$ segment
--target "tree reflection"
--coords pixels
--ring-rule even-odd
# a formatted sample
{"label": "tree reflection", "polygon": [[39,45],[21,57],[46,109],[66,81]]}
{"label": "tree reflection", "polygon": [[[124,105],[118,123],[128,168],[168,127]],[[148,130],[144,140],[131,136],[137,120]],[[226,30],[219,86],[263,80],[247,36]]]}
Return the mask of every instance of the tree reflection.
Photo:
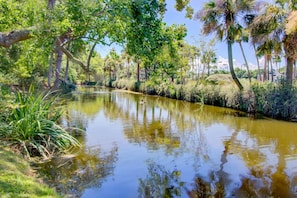
{"label": "tree reflection", "polygon": [[109,97],[107,96],[111,94],[108,94],[105,93],[100,95],[103,95],[103,97],[98,97],[98,94],[93,94],[77,94],[73,96],[73,100],[67,103],[67,108],[85,115],[86,116],[90,119],[94,118],[98,112],[103,109],[103,103],[104,97]]}
{"label": "tree reflection", "polygon": [[165,198],[180,197],[183,185],[183,182],[180,181],[180,171],[176,170],[175,170],[171,172],[166,170],[165,167],[155,163],[149,161],[148,166],[148,175],[146,179],[139,179],[139,186],[138,190],[139,194],[139,197],[144,198],[150,198],[154,197]]}
{"label": "tree reflection", "polygon": [[218,180],[215,184],[215,187],[209,182],[204,181],[203,179],[199,177],[195,178],[195,181],[190,185],[185,182],[181,181],[181,171],[177,170],[169,171],[163,166],[159,164],[152,162],[148,162],[148,176],[144,179],[139,179],[139,186],[138,191],[139,193],[139,197],[144,198],[160,197],[161,198],[186,197],[185,196],[192,198],[207,198],[212,197],[221,198],[225,197],[225,191],[224,186]]}
{"label": "tree reflection", "polygon": [[[297,125],[293,123],[288,123],[263,119],[264,120],[255,120],[233,110],[209,106],[205,106],[174,100],[133,94],[115,93],[101,95],[90,100],[84,99],[82,104],[75,104],[73,108],[80,112],[85,112],[85,117],[79,116],[81,120],[77,121],[77,126],[88,125],[82,123],[86,122],[100,112],[107,118],[113,121],[117,119],[123,123],[123,132],[129,142],[143,145],[152,150],[164,149],[166,154],[174,156],[177,160],[184,155],[190,155],[192,164],[196,177],[190,187],[185,188],[177,175],[178,171],[169,172],[164,167],[155,164],[149,165],[149,174],[147,178],[140,180],[140,190],[142,197],[157,195],[171,197],[178,196],[182,191],[190,197],[224,197],[228,196],[243,197],[296,197],[297,173],[297,166],[287,164],[297,162],[297,135]],[[210,173],[202,173],[200,168],[205,165]],[[215,133],[208,134],[214,124],[217,128]],[[233,167],[239,170],[236,175],[230,171]],[[140,104],[141,99],[145,99],[145,104]],[[238,168],[236,163],[240,163]],[[223,128],[221,132],[220,125]]]}
{"label": "tree reflection", "polygon": [[226,152],[222,154],[220,169],[217,171],[210,171],[208,178],[202,176],[197,174],[192,183],[188,183],[181,180],[182,171],[176,169],[172,171],[167,170],[164,166],[150,161],[148,164],[148,174],[145,179],[139,179],[139,188],[138,186],[139,197],[143,198],[160,197],[166,198],[179,197],[202,198],[207,198],[211,197],[215,198],[234,197],[251,197],[255,198],[270,197],[296,197],[294,190],[290,189],[290,182],[287,176],[282,174],[273,174],[272,177],[266,175],[267,172],[251,169],[249,175],[242,175],[241,183],[232,189],[228,187],[233,181],[227,177],[229,177],[228,173],[224,172],[223,167],[227,161],[225,158]]}
{"label": "tree reflection", "polygon": [[36,166],[41,174],[46,178],[46,182],[51,186],[56,188],[58,192],[63,194],[69,197],[80,197],[86,188],[95,186],[98,187],[100,186],[106,176],[111,175],[114,169],[114,165],[117,160],[117,147],[115,144],[113,148],[109,153],[103,153],[100,148],[88,148],[85,150],[78,153],[74,156],[63,156],[57,157],[47,162],[41,164],[37,164]]}

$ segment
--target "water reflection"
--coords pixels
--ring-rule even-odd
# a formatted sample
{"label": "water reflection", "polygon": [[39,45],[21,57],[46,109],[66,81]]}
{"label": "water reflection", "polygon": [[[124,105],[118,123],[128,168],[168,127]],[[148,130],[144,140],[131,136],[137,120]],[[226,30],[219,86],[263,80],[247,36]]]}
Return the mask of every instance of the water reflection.
{"label": "water reflection", "polygon": [[[224,172],[222,168],[218,171],[214,171],[208,174],[210,179],[206,179],[198,175],[194,179],[193,183],[182,181],[181,176],[181,171],[176,169],[170,171],[163,166],[154,162],[148,162],[148,173],[145,179],[139,178],[138,197],[146,198],[157,197],[169,197],[167,198],[176,197],[205,198],[214,197],[218,198],[229,197],[251,197],[255,198],[270,197],[296,197],[295,193],[290,192],[288,178],[281,178],[279,181],[278,178],[274,178],[278,186],[273,186],[262,172],[255,172],[251,169],[251,177],[242,177],[241,184],[230,193],[227,186],[232,182]],[[279,175],[275,177],[286,177],[283,175]],[[222,161],[222,166],[225,162],[227,161]]]}
{"label": "water reflection", "polygon": [[58,192],[68,197],[81,197],[82,193],[86,188],[95,187],[99,188],[105,177],[113,173],[114,165],[117,159],[117,147],[115,144],[113,148],[109,153],[105,153],[99,148],[86,148],[80,151],[74,155],[60,156],[56,157],[50,161],[37,165],[41,173],[52,187],[56,188]]}
{"label": "water reflection", "polygon": [[[170,194],[175,197],[297,197],[297,124],[267,119],[254,119],[234,110],[190,103],[158,97],[104,90],[93,90],[85,94],[81,93],[75,94],[74,100],[68,103],[69,125],[81,126],[87,130],[82,140],[87,148],[99,147],[103,150],[112,150],[112,143],[116,142],[118,153],[112,162],[114,169],[112,175],[107,174],[101,185],[94,187],[87,187],[82,193],[82,197],[124,197],[153,196],[153,192],[160,195]],[[155,163],[148,164],[148,160]]]}
{"label": "water reflection", "polygon": [[145,198],[160,197],[168,198],[173,197],[180,197],[182,194],[182,192],[184,184],[185,183],[181,182],[180,175],[181,174],[179,170],[168,171],[164,166],[148,161],[148,174],[146,178],[144,179],[139,178],[139,186],[138,190],[139,194],[139,197]]}

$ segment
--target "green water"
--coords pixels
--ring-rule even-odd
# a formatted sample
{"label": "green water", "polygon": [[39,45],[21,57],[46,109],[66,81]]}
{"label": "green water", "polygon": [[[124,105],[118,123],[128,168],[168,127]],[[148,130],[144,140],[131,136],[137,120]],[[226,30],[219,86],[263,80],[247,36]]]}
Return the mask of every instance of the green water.
{"label": "green water", "polygon": [[77,151],[72,155],[55,159],[43,166],[43,172],[47,174],[50,182],[56,186],[59,191],[67,193],[69,197],[83,197],[87,198],[100,197],[207,197],[297,197],[297,124],[269,119],[249,117],[243,113],[228,109],[196,104],[153,96],[149,96],[112,90],[112,91],[96,88],[80,89],[67,104],[67,114],[63,122],[67,126],[83,128],[86,132],[79,138],[84,146],[81,151]]}

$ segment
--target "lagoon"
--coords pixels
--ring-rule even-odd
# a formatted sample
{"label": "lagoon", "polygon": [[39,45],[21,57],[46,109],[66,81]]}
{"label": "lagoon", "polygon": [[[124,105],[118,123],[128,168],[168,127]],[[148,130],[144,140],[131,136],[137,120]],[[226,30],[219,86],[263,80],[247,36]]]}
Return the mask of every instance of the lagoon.
{"label": "lagoon", "polygon": [[60,191],[71,197],[82,197],[86,198],[107,197],[205,197],[213,196],[226,197],[297,197],[297,124],[260,117],[250,117],[245,113],[225,108],[192,103],[160,97],[93,87],[91,88],[81,88],[67,101],[66,112],[63,122],[65,126],[82,128],[86,131],[79,138],[83,145],[82,149],[73,155],[55,159],[44,164],[40,171],[47,175],[48,181]]}

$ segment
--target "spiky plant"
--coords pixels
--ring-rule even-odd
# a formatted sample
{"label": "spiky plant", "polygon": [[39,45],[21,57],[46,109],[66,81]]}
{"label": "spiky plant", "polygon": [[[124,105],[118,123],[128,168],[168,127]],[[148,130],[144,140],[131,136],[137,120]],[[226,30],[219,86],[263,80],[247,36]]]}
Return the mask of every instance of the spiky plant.
{"label": "spiky plant", "polygon": [[44,94],[35,94],[32,86],[28,92],[19,91],[15,92],[15,99],[14,104],[10,105],[9,104],[10,112],[7,116],[5,121],[8,125],[0,127],[0,138],[6,141],[15,148],[28,157],[35,156],[50,157],[53,153],[63,151],[72,147],[79,146],[79,142],[62,127],[57,124],[57,122],[63,113],[61,109],[55,108],[57,106],[55,97],[50,97],[50,93]]}

